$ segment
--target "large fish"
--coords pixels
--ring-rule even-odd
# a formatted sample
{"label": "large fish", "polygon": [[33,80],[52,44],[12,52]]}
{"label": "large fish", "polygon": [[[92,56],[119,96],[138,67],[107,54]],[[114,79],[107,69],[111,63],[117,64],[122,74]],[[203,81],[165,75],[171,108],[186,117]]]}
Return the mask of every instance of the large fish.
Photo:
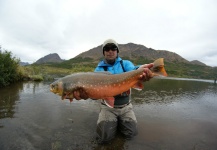
{"label": "large fish", "polygon": [[[131,88],[141,89],[143,88],[143,84],[141,78],[142,73],[143,75],[144,69],[142,68],[136,70],[119,74],[112,74],[105,72],[89,72],[77,73],[66,76],[56,81],[50,85],[50,91],[61,96],[63,101],[63,99],[70,99],[71,102],[74,97],[73,96],[73,92],[76,91],[83,91],[89,97],[87,98],[96,99],[103,99],[106,104],[110,107],[114,107],[114,96],[122,93],[130,89]],[[150,69],[152,72],[152,76],[167,76],[167,74],[164,68],[164,65],[163,58],[160,58],[153,62],[154,66]]]}

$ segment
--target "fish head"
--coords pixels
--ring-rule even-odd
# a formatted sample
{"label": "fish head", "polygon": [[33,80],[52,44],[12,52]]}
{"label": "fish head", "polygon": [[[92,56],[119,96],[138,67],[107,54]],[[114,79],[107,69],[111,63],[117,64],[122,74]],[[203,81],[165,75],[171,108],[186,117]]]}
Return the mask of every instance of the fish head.
{"label": "fish head", "polygon": [[64,90],[63,83],[62,81],[57,81],[51,84],[50,85],[50,91],[53,92],[53,93],[58,95],[62,97],[61,98],[62,100],[66,99],[70,99],[71,102],[74,97],[73,93],[64,91],[63,88]]}
{"label": "fish head", "polygon": [[151,69],[152,73],[153,71],[154,76],[168,76],[164,67],[164,59],[162,58],[160,58],[156,60],[152,63],[154,64],[152,68]]}
{"label": "fish head", "polygon": [[61,96],[62,96],[63,90],[63,83],[61,81],[57,81],[51,84],[50,85],[50,91]]}

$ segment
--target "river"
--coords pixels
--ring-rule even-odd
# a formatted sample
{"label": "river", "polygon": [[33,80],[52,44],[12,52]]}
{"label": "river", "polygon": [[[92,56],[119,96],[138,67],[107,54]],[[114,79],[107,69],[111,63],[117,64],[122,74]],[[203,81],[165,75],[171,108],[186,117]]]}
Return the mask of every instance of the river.
{"label": "river", "polygon": [[68,100],[61,101],[59,96],[54,94],[49,91],[49,82],[23,82],[14,84],[0,89],[0,149],[5,150],[18,149],[22,150],[26,149],[31,150],[40,149],[49,150],[47,149],[57,150],[61,149],[84,150],[121,150],[125,149],[142,150],[217,150],[217,86],[211,81],[178,79],[174,78],[166,79],[153,79],[144,83],[144,89],[141,91],[132,90],[132,101],[137,119],[138,123],[139,133],[135,138],[129,141],[124,140],[122,136],[118,135],[111,143],[104,145],[97,145],[95,138],[95,134],[96,124],[100,108],[100,103],[96,100],[82,100],[78,101],[74,100],[71,104]]}

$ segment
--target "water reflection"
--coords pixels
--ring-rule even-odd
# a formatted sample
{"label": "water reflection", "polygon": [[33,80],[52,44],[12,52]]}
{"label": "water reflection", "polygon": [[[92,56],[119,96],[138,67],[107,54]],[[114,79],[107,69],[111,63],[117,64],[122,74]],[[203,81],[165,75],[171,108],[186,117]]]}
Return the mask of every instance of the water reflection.
{"label": "water reflection", "polygon": [[[42,89],[40,91],[40,87],[44,85],[43,84],[42,82],[26,82],[24,83],[23,84],[23,91],[21,92],[25,93],[29,93],[34,95],[35,94],[41,91]],[[44,92],[44,89],[43,90]]]}
{"label": "water reflection", "polygon": [[[8,118],[12,118],[16,117],[16,113],[18,110],[18,104],[19,104],[22,97],[21,94],[24,93],[28,93],[32,95],[34,95],[36,92],[41,91],[36,89],[42,83],[38,82],[20,82],[9,85],[3,88],[0,88],[0,119]],[[0,128],[4,127],[0,122]]]}
{"label": "water reflection", "polygon": [[144,83],[144,89],[141,91],[133,90],[132,95],[133,101],[131,102],[135,105],[143,104],[144,103],[148,104],[152,103],[157,104],[167,104],[171,103],[175,101],[179,101],[182,99],[195,99],[195,97],[199,97],[208,92],[216,92],[216,87],[213,83],[196,81],[173,80],[163,79],[152,79],[151,81],[147,82]]}
{"label": "water reflection", "polygon": [[21,83],[16,83],[14,84],[13,84],[4,88],[1,88],[0,91],[1,95],[0,96],[0,119],[5,118],[13,118],[15,113],[16,105],[17,101],[18,102],[20,98],[19,92],[23,90],[23,84]]}
{"label": "water reflection", "polygon": [[1,115],[0,122],[0,149],[97,149],[153,149],[217,149],[216,140],[217,134],[212,131],[217,131],[217,104],[216,99],[217,93],[217,86],[212,83],[189,81],[153,79],[148,82],[144,83],[144,89],[140,92],[133,90],[132,101],[136,107],[134,107],[138,122],[139,134],[132,141],[125,141],[121,136],[117,136],[109,145],[98,145],[95,140],[95,134],[97,118],[100,110],[99,105],[99,101],[87,100],[69,102],[70,101],[61,101],[59,96],[49,92],[49,83],[42,83],[33,82],[19,83],[0,89],[0,111]]}

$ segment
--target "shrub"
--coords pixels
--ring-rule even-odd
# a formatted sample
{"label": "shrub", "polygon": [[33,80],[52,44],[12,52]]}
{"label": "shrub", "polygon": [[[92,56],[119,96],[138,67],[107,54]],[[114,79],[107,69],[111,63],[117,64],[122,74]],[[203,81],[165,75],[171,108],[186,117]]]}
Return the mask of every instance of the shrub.
{"label": "shrub", "polygon": [[21,76],[18,70],[20,60],[14,57],[12,57],[12,53],[8,51],[7,51],[2,52],[1,50],[1,46],[0,48],[0,87],[2,87],[19,80],[21,77]]}

